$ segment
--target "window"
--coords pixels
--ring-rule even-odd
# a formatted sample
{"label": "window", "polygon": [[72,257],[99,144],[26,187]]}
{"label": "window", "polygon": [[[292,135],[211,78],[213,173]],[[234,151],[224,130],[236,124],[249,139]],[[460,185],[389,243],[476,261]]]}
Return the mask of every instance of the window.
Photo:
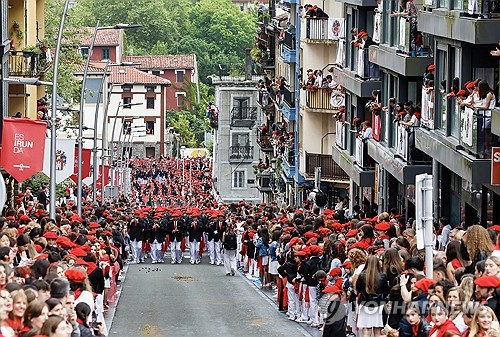
{"label": "window", "polygon": [[249,116],[248,116],[250,109],[249,110],[250,102],[250,98],[246,97],[239,97],[237,98],[233,98],[233,108],[235,112],[234,117],[238,119],[248,119],[251,117]]}
{"label": "window", "polygon": [[231,146],[243,146],[250,145],[250,137],[248,133],[232,133],[231,138]]}
{"label": "window", "polygon": [[154,158],[155,156],[155,147],[147,147],[145,148],[146,152],[146,157],[150,158]]}
{"label": "window", "polygon": [[153,97],[148,97],[146,98],[147,102],[146,107],[148,109],[154,109],[155,107],[155,98]]}
{"label": "window", "polygon": [[102,60],[109,60],[110,56],[110,50],[108,49],[102,49]]}
{"label": "window", "polygon": [[187,93],[181,92],[177,92],[176,95],[177,101],[177,105],[178,107],[182,107],[184,105],[184,101],[186,94]]}
{"label": "window", "polygon": [[128,84],[124,84],[126,85],[122,85],[122,88],[123,92],[131,92],[132,90],[132,85]]}
{"label": "window", "polygon": [[246,172],[243,170],[235,170],[233,174],[233,188],[240,189],[245,188],[245,178]]}
{"label": "window", "polygon": [[[96,77],[94,78],[87,78],[87,80],[85,92],[86,93],[85,98],[85,102],[89,104],[93,104],[96,103],[101,89],[101,78]],[[100,96],[99,103],[103,103],[103,95],[101,94]]]}
{"label": "window", "polygon": [[436,116],[438,119],[438,127],[447,133],[447,124],[448,122],[447,117],[448,111],[446,94],[446,87],[441,86],[441,82],[448,79],[448,57],[447,50],[442,50],[438,49],[437,54],[436,76],[434,82],[434,92],[436,96],[435,101],[438,107]]}
{"label": "window", "polygon": [[149,92],[155,92],[156,86],[146,86],[146,91]]}
{"label": "window", "polygon": [[161,74],[159,70],[153,70],[152,73],[152,75],[159,76],[161,75],[159,74]]}
{"label": "window", "polygon": [[185,82],[184,81],[185,71],[183,70],[176,70],[176,82],[181,83]]}
{"label": "window", "polygon": [[89,52],[89,48],[87,47],[82,47],[81,50],[82,59],[84,59],[84,61],[87,57]]}
{"label": "window", "polygon": [[130,97],[123,97],[123,108],[125,109],[129,109],[132,107],[129,105],[132,101],[132,98]]}
{"label": "window", "polygon": [[150,135],[154,135],[155,122],[153,121],[147,121],[146,124],[146,134]]}
{"label": "window", "polygon": [[123,134],[130,135],[131,133],[132,121],[125,121],[123,125]]}

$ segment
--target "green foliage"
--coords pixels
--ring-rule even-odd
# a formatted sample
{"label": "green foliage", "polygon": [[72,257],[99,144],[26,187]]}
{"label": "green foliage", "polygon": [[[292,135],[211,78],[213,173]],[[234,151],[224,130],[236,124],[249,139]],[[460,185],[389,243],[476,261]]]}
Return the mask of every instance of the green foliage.
{"label": "green foliage", "polygon": [[[38,172],[30,178],[26,180],[22,183],[23,187],[23,189],[28,186],[32,187],[33,194],[36,196],[43,182],[49,184],[50,180],[43,172]],[[56,186],[56,199],[59,199],[63,197],[65,193],[66,186],[66,182],[62,182]]]}

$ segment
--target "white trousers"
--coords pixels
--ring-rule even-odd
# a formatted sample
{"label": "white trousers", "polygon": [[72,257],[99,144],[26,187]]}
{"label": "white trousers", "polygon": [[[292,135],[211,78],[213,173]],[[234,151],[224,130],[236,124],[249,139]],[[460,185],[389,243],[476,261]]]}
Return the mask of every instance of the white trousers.
{"label": "white trousers", "polygon": [[160,243],[155,239],[153,243],[151,245],[151,253],[152,261],[154,262],[158,262],[163,261],[163,253],[161,249],[162,247],[161,243]]}
{"label": "white trousers", "polygon": [[224,265],[226,274],[233,272],[236,270],[236,250],[225,250],[224,248]]}
{"label": "white trousers", "polygon": [[182,255],[181,246],[181,242],[178,242],[175,238],[173,242],[170,242],[170,246],[172,261],[174,262],[181,263],[182,261]]}
{"label": "white trousers", "polygon": [[308,286],[310,302],[309,312],[310,320],[315,324],[319,324],[320,322],[318,306],[318,302],[316,298],[317,290],[318,289],[314,286]]}
{"label": "white trousers", "polygon": [[133,240],[130,244],[131,246],[131,250],[134,257],[136,263],[140,263],[139,262],[142,258],[142,241]]}
{"label": "white trousers", "polygon": [[298,296],[295,292],[294,284],[290,282],[286,282],[286,286],[288,298],[288,311],[289,315],[293,317],[297,317],[300,315],[300,311],[298,309]]}
{"label": "white trousers", "polygon": [[210,263],[213,264],[221,265],[223,263],[221,251],[221,241],[210,240],[209,242],[208,240],[208,246],[210,258]]}
{"label": "white trousers", "polygon": [[307,303],[305,300],[305,292],[308,291],[309,291],[307,286],[306,285],[302,283],[301,285],[302,293],[302,298],[303,298],[300,304],[302,313],[301,314],[301,318],[305,320],[309,320],[309,308]]}
{"label": "white trousers", "polygon": [[200,246],[200,242],[198,242],[195,240],[193,240],[190,244],[189,249],[190,247],[190,262],[192,263],[199,262],[200,260],[200,251],[199,253]]}

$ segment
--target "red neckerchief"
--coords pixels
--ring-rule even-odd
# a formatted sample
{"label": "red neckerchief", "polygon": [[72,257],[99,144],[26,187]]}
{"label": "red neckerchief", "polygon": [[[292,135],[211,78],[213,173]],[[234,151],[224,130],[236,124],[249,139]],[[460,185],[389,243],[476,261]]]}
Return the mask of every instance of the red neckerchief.
{"label": "red neckerchief", "polygon": [[93,262],[88,262],[87,270],[87,274],[90,275],[96,268],[97,270],[97,265]]}
{"label": "red neckerchief", "polygon": [[8,322],[9,326],[13,329],[16,334],[16,335],[22,330],[24,326],[23,323],[22,318],[16,317],[14,319],[8,318]]}
{"label": "red neckerchief", "polygon": [[412,330],[413,337],[414,336],[418,336],[419,329],[420,323],[419,321],[417,324],[411,326]]}
{"label": "red neckerchief", "polygon": [[84,323],[80,318],[77,318],[76,322],[77,320],[77,323],[84,325],[86,325],[85,321]]}
{"label": "red neckerchief", "polygon": [[77,300],[80,296],[82,294],[82,290],[80,289],[75,289],[74,292],[75,296],[75,300]]}

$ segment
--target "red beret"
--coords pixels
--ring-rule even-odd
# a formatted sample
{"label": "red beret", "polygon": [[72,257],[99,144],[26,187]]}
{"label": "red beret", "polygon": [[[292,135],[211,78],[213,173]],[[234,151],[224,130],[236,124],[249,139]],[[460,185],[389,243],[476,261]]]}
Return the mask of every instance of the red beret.
{"label": "red beret", "polygon": [[458,91],[456,95],[457,96],[466,96],[467,94],[468,93],[464,90],[462,89]]}
{"label": "red beret", "polygon": [[468,89],[473,89],[474,87],[475,86],[473,81],[469,82],[464,86]]}
{"label": "red beret", "polygon": [[350,261],[348,260],[346,260],[341,266],[345,268],[351,269],[351,265],[352,266]]}
{"label": "red beret", "polygon": [[424,278],[415,283],[415,288],[419,289],[425,293],[427,293],[429,289],[429,288],[432,284],[436,283],[436,281],[432,279]]}
{"label": "red beret", "polygon": [[311,255],[315,256],[322,255],[323,251],[323,250],[320,246],[316,245],[313,245],[309,246],[309,251]]}
{"label": "red beret", "polygon": [[289,247],[291,247],[299,243],[302,244],[303,244],[303,242],[300,238],[296,237],[292,238],[289,242]]}
{"label": "red beret", "polygon": [[384,221],[385,222],[378,223],[375,227],[376,230],[386,231],[390,229],[390,225],[389,223]]}
{"label": "red beret", "polygon": [[305,233],[304,236],[304,237],[308,239],[313,238],[319,238],[319,235],[311,231],[309,231]]}
{"label": "red beret", "polygon": [[305,257],[307,256],[307,253],[304,251],[297,251],[299,252],[295,252],[294,255],[294,256]]}
{"label": "red beret", "polygon": [[359,31],[358,37],[362,37],[367,36],[369,35],[364,31],[361,31],[360,33]]}
{"label": "red beret", "polygon": [[96,222],[91,222],[89,226],[90,229],[94,229],[101,228],[101,225]]}
{"label": "red beret", "polygon": [[34,244],[34,247],[37,253],[41,253],[43,249],[42,246],[41,246],[38,244]]}
{"label": "red beret", "polygon": [[338,276],[342,275],[342,270],[340,268],[336,267],[337,268],[333,268],[329,271],[328,275],[333,276],[331,277]]}
{"label": "red beret", "polygon": [[44,238],[49,239],[57,239],[58,237],[58,236],[55,232],[51,231],[47,232],[43,235]]}
{"label": "red beret", "polygon": [[75,269],[70,269],[65,272],[65,274],[66,278],[70,281],[77,283],[82,283],[85,279],[87,277],[84,273],[79,270]]}
{"label": "red beret", "polygon": [[349,238],[351,237],[355,237],[358,233],[358,230],[356,229],[352,229],[350,230],[349,230],[345,236]]}
{"label": "red beret", "polygon": [[332,231],[328,228],[320,228],[319,230],[322,236],[326,236],[332,233]]}
{"label": "red beret", "polygon": [[500,232],[500,225],[494,225],[489,228],[489,229],[494,231],[496,232]]}
{"label": "red beret", "polygon": [[435,70],[435,66],[436,65],[432,64],[427,67],[428,71]]}
{"label": "red beret", "polygon": [[76,260],[75,258],[75,263],[78,265],[87,266],[89,265],[88,262],[84,261],[83,259],[77,258]]}
{"label": "red beret", "polygon": [[332,285],[328,286],[324,289],[323,290],[324,293],[331,293],[340,294],[341,292],[341,290],[335,285]]}
{"label": "red beret", "polygon": [[490,275],[492,276],[483,276],[478,278],[473,282],[478,286],[484,288],[499,288],[500,286],[500,278],[494,275]]}
{"label": "red beret", "polygon": [[73,255],[77,257],[83,257],[87,256],[87,255],[86,251],[79,247],[73,249],[69,252]]}

